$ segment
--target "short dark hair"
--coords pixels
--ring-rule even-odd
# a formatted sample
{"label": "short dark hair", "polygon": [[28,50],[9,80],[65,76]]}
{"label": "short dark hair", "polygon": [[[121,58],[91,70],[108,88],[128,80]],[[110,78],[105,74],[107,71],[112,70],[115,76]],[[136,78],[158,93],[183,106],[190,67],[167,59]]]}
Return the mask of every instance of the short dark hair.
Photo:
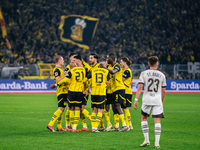
{"label": "short dark hair", "polygon": [[60,59],[62,56],[60,55],[56,55],[54,59],[55,63],[57,63]]}
{"label": "short dark hair", "polygon": [[116,57],[114,53],[109,53],[109,55],[108,56],[112,58],[114,61]]}
{"label": "short dark hair", "polygon": [[69,58],[74,55],[79,55],[75,52],[71,52],[73,53],[70,53]]}
{"label": "short dark hair", "polygon": [[157,56],[150,56],[148,59],[148,63],[149,61],[150,66],[154,66],[159,60]]}
{"label": "short dark hair", "polygon": [[74,58],[81,60],[82,60],[82,59],[81,55],[78,54],[73,57]]}
{"label": "short dark hair", "polygon": [[127,58],[129,57],[124,57],[121,59],[125,62],[127,62],[125,63],[129,66],[133,63]]}
{"label": "short dark hair", "polygon": [[98,59],[99,57],[96,53],[91,53],[90,56],[91,54],[94,58]]}

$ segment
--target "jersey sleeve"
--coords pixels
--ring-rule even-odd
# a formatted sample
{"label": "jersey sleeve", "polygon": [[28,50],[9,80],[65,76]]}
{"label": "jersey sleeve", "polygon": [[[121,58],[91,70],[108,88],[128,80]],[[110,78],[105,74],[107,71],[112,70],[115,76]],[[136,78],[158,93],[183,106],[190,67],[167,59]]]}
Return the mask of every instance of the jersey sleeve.
{"label": "jersey sleeve", "polygon": [[120,71],[120,65],[117,65],[113,68],[117,70],[117,72]]}
{"label": "jersey sleeve", "polygon": [[54,76],[57,77],[61,75],[59,74],[61,74],[59,69],[55,69],[54,72]]}
{"label": "jersey sleeve", "polygon": [[130,71],[129,70],[125,70],[124,74],[123,72],[123,77],[126,79],[130,77],[131,77]]}
{"label": "jersey sleeve", "polygon": [[143,71],[140,75],[138,84],[144,84],[144,73]]}
{"label": "jersey sleeve", "polygon": [[162,87],[162,88],[166,88],[167,84],[166,86],[166,78],[167,77],[163,76]]}
{"label": "jersey sleeve", "polygon": [[84,67],[88,69],[89,71],[90,69],[90,65],[84,61],[82,62],[84,66]]}
{"label": "jersey sleeve", "polygon": [[70,79],[72,76],[71,72],[67,72],[69,73],[65,76]]}

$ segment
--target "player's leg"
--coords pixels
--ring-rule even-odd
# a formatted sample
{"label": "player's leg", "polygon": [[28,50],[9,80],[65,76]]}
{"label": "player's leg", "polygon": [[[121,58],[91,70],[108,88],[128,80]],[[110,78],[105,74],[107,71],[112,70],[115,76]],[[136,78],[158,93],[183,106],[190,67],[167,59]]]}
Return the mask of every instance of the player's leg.
{"label": "player's leg", "polygon": [[152,109],[152,118],[154,118],[155,128],[155,148],[160,148],[159,141],[160,141],[161,129],[161,122],[160,118],[164,118],[163,110],[163,106],[162,105],[160,106],[154,106]]}
{"label": "player's leg", "polygon": [[[99,125],[103,115],[103,109],[98,108],[97,111],[98,111],[95,123],[95,129],[97,129]],[[98,130],[94,130],[96,131],[92,131],[94,132],[98,132]]]}
{"label": "player's leg", "polygon": [[125,94],[126,102],[125,107],[123,107],[124,112],[125,116],[126,123],[129,128],[129,130],[133,130],[133,128],[131,120],[131,115],[129,110],[129,106],[130,108],[132,104],[132,95],[130,94]]}
{"label": "player's leg", "polygon": [[149,118],[150,111],[151,109],[152,108],[144,105],[142,105],[141,114],[142,114],[141,125],[143,133],[145,139],[144,142],[139,146],[143,146],[141,147],[145,146],[149,146],[150,145],[149,138],[149,129],[147,119],[148,116]]}
{"label": "player's leg", "polygon": [[[62,94],[59,96],[60,98],[58,102],[58,108],[64,112],[64,110],[67,104],[67,94]],[[62,129],[62,124],[63,112],[57,120],[57,131],[64,131],[63,127]]]}
{"label": "player's leg", "polygon": [[91,121],[92,131],[96,131],[97,129],[95,125],[96,123],[96,116],[97,110],[96,105],[92,104],[92,108]]}
{"label": "player's leg", "polygon": [[105,104],[105,108],[103,112],[103,118],[104,116],[106,121],[107,127],[105,129],[105,131],[110,131],[112,127],[112,125],[110,121],[110,104],[112,104],[112,94],[108,94],[106,95],[107,99]]}
{"label": "player's leg", "polygon": [[81,110],[82,114],[86,117],[91,121],[91,117],[89,112],[87,112],[89,111],[85,109],[85,107],[87,103],[89,97],[87,95],[87,98],[84,94],[84,97],[82,105],[84,105]]}
{"label": "player's leg", "polygon": [[[68,107],[66,111],[65,118],[66,121],[65,130],[73,129],[72,128],[70,125],[70,112],[69,101],[67,100]],[[66,95],[68,96],[67,93]]]}
{"label": "player's leg", "polygon": [[122,124],[122,129],[119,131],[127,131],[128,129],[127,125],[126,124],[126,123],[123,112],[121,108],[121,104],[119,103],[115,103],[115,107],[117,111],[118,116],[119,114],[119,119],[121,120]]}
{"label": "player's leg", "polygon": [[[83,112],[85,109],[85,105],[82,105],[81,108],[80,117],[83,127],[82,129],[78,130],[79,131],[88,131],[88,127],[87,126],[85,117],[83,113]],[[88,111],[88,113],[89,113],[89,112]],[[91,117],[90,116],[90,118],[91,118]]]}
{"label": "player's leg", "polygon": [[47,128],[53,132],[55,132],[55,131],[53,126],[55,122],[59,117],[60,119],[61,114],[63,114],[64,108],[65,107],[60,107],[64,105],[61,105],[61,100],[63,104],[62,98],[63,100],[62,94],[60,95],[57,97],[58,103],[58,110],[54,112],[53,116],[51,120],[47,126]]}
{"label": "player's leg", "polygon": [[114,127],[113,131],[119,131],[119,116],[114,103],[113,105],[112,103],[113,117]]}
{"label": "player's leg", "polygon": [[117,90],[117,91],[113,93],[116,95],[115,98],[115,103],[114,101],[115,106],[114,106],[119,116],[120,121],[121,119],[122,125],[122,129],[119,131],[127,131],[128,129],[127,125],[126,124],[123,112],[121,108],[123,104],[124,105],[126,103],[125,94],[125,90]]}
{"label": "player's leg", "polygon": [[70,110],[71,112],[70,107],[68,107],[68,110],[67,108],[65,116],[66,122],[65,130],[69,130],[73,128],[72,127],[70,124]]}
{"label": "player's leg", "polygon": [[62,110],[62,112],[60,116],[57,120],[57,131],[64,131],[64,129],[62,127],[62,122],[63,114],[65,107],[59,107],[58,109]]}
{"label": "player's leg", "polygon": [[[74,118],[75,110],[75,106],[71,106],[71,104],[69,105],[70,109],[70,123],[73,128],[74,125]],[[68,128],[67,130],[73,130],[69,128]]]}
{"label": "player's leg", "polygon": [[161,131],[161,127],[160,118],[154,118],[155,128],[154,127],[155,133],[155,146],[156,148],[160,148],[159,142],[160,140]]}
{"label": "player's leg", "polygon": [[72,128],[72,132],[77,132],[77,129],[76,131],[77,127],[78,123],[79,123],[80,113],[80,108],[81,106],[76,105],[75,108],[74,121],[73,127]]}
{"label": "player's leg", "polygon": [[54,124],[56,120],[60,117],[63,112],[61,109],[57,109],[59,110],[55,111],[51,120],[47,126],[47,128],[53,132],[55,132],[54,128],[53,127]]}
{"label": "player's leg", "polygon": [[105,131],[110,131],[112,127],[112,125],[110,121],[110,115],[106,110],[105,108],[103,111],[103,115],[105,118],[107,126],[105,129]]}

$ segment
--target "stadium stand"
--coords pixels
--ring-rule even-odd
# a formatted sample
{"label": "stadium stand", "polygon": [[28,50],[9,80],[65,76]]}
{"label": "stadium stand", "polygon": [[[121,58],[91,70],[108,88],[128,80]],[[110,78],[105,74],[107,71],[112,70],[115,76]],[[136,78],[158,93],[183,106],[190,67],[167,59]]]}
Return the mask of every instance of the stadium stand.
{"label": "stadium stand", "polygon": [[[87,62],[88,57],[91,52],[95,52],[102,56],[104,56],[110,52],[116,53],[119,59],[123,56],[127,56],[132,60],[133,64],[146,64],[147,57],[151,55],[158,55],[161,64],[187,64],[187,62],[200,62],[200,56],[199,50],[200,44],[200,1],[180,0],[173,1],[175,0],[158,1],[154,0],[150,1],[144,0],[130,0],[122,1],[118,0],[106,1],[105,0],[95,1],[90,0],[84,1],[77,0],[73,1],[49,0],[33,0],[30,2],[17,0],[13,1],[9,0],[0,2],[7,28],[8,38],[12,46],[12,50],[8,50],[5,45],[5,41],[1,38],[0,58],[2,64],[14,67],[40,63],[54,63],[53,60],[54,56],[58,54],[64,56],[66,65],[68,62],[68,56],[70,52],[75,51],[84,54],[84,58]],[[69,15],[70,14],[85,15],[98,18],[101,20],[100,21],[89,51],[84,52],[76,46],[71,44],[62,42],[59,37],[60,32],[58,28],[60,21],[60,15]]]}

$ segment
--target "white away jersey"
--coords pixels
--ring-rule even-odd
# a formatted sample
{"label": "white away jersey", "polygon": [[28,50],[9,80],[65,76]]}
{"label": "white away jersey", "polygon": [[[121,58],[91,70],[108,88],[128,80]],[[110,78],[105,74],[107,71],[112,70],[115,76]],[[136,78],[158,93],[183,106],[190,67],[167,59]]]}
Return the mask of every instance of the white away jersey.
{"label": "white away jersey", "polygon": [[165,75],[161,72],[157,70],[149,70],[151,69],[144,71],[140,74],[139,80],[139,84],[144,84],[144,92],[142,100],[143,104],[148,105],[162,105],[162,98],[161,96],[162,88],[165,88],[166,86],[166,80]]}

